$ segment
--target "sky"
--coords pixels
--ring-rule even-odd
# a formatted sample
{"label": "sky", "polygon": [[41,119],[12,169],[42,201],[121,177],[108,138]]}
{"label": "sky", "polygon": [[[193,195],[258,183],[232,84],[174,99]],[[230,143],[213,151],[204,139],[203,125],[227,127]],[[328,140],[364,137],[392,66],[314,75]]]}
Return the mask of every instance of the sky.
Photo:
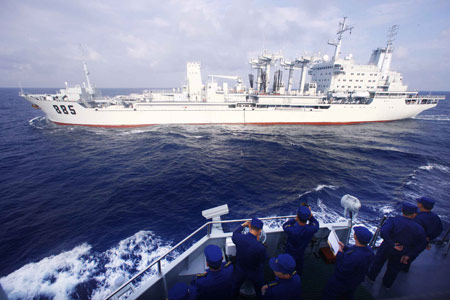
{"label": "sky", "polygon": [[[402,72],[405,82],[411,90],[450,91],[450,0],[401,0],[397,1],[351,0],[342,1],[320,0],[282,1],[236,0],[182,0],[178,1],[168,0],[79,0],[75,1],[55,0],[0,0],[0,87],[17,87],[20,81],[23,87],[63,87],[66,80],[70,86],[84,82],[82,61],[85,56],[93,84],[101,88],[168,88],[179,87],[185,82],[187,61],[200,61],[205,82],[207,74],[241,76],[245,83],[252,70],[247,61],[264,51],[280,52],[288,59],[308,54],[333,56],[334,47],[327,45],[328,40],[335,39],[339,21],[345,16],[349,25],[355,26],[351,34],[345,33],[342,48],[342,55],[352,54],[357,63],[367,63],[374,48],[385,47],[388,29],[393,25],[400,26],[394,45],[394,55],[391,69]],[[295,82],[300,75],[296,73]]]}

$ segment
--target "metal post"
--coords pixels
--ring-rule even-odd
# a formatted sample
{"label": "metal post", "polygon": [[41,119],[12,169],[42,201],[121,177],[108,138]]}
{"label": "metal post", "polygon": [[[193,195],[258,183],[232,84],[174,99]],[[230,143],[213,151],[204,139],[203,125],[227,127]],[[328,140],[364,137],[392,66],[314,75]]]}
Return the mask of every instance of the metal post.
{"label": "metal post", "polygon": [[352,222],[353,220],[353,212],[351,211],[349,211],[349,218],[350,216],[349,223],[349,230],[347,236],[346,242],[345,244],[347,245],[349,241],[350,237],[353,224]]}
{"label": "metal post", "polygon": [[158,274],[161,275],[162,275],[161,262],[161,260],[158,260],[157,267],[158,265]]}
{"label": "metal post", "polygon": [[369,246],[372,247],[374,246],[377,240],[381,230],[381,228],[384,224],[387,218],[387,216],[383,216],[382,220],[380,222],[379,226],[378,226],[376,231],[372,238],[373,239],[369,242]]}
{"label": "metal post", "polygon": [[207,230],[207,236],[210,237],[211,231],[211,226],[213,225],[209,224],[208,223]]}

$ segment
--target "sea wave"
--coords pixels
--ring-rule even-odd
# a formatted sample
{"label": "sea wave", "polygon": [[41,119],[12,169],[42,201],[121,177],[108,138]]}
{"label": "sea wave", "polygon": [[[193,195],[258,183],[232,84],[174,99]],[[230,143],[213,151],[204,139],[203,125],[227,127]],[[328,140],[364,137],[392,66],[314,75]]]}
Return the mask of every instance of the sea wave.
{"label": "sea wave", "polygon": [[322,190],[327,188],[330,189],[335,190],[339,188],[338,186],[331,185],[327,185],[321,184],[319,185],[317,185],[314,189],[308,190],[307,191],[303,193],[298,195],[299,198],[301,198],[301,197],[311,193],[316,192],[322,191]]}
{"label": "sea wave", "polygon": [[[150,231],[140,231],[132,236],[121,241],[115,246],[102,253],[95,252],[89,244],[85,243],[67,251],[43,259],[38,262],[28,264],[8,275],[0,279],[2,285],[9,299],[34,299],[41,298],[64,299],[72,299],[77,287],[81,285],[86,286],[91,286],[90,291],[89,299],[103,299],[111,293],[117,286],[115,282],[117,278],[130,278],[143,269],[156,259],[168,251],[172,246]],[[161,262],[163,266],[173,259],[178,254],[174,254]],[[157,270],[151,270],[141,279],[143,280],[155,274]],[[139,287],[139,283],[134,286]]]}
{"label": "sea wave", "polygon": [[413,118],[419,120],[434,121],[450,121],[450,116],[448,115],[420,115]]}
{"label": "sea wave", "polygon": [[419,169],[424,170],[430,171],[434,169],[444,172],[450,173],[450,169],[449,167],[434,163],[430,163],[424,166],[420,166]]}

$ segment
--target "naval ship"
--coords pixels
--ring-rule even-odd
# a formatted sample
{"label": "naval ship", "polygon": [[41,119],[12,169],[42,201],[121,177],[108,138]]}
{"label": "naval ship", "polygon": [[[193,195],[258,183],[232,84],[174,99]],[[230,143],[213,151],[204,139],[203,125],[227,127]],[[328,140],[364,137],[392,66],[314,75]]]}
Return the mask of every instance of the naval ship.
{"label": "naval ship", "polygon": [[[86,83],[72,87],[67,86],[54,94],[27,94],[21,89],[20,95],[30,102],[34,108],[40,108],[51,122],[62,125],[74,125],[108,127],[136,127],[163,124],[345,124],[391,121],[415,117],[425,110],[435,107],[445,96],[420,95],[416,92],[408,91],[401,74],[390,69],[394,47],[393,42],[399,26],[394,26],[390,29],[387,42],[385,47],[374,50],[368,63],[364,65],[356,64],[351,54],[341,57],[341,46],[344,33],[352,30],[345,18],[339,24],[336,40],[327,42],[335,49],[333,57],[306,55],[290,60],[277,53],[264,53],[258,57],[249,61],[256,74],[249,74],[249,87],[245,86],[241,77],[225,75],[209,75],[207,83],[203,84],[199,62],[187,62],[187,83],[180,88],[169,91],[144,91],[140,94],[123,95],[112,97],[104,97],[91,83],[86,63],[83,61]],[[300,70],[298,89],[294,89],[293,80],[295,70]],[[283,81],[283,71],[288,71],[287,83]],[[310,74],[310,82],[306,82],[306,74]],[[230,81],[234,82],[234,86],[229,85]]]}

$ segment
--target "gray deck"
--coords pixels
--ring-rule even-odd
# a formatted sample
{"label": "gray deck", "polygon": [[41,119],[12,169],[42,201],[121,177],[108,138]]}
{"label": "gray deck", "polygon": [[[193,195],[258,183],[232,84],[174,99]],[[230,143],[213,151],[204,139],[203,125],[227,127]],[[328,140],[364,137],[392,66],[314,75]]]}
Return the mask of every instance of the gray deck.
{"label": "gray deck", "polygon": [[444,255],[446,248],[433,245],[431,250],[425,250],[412,264],[408,273],[401,272],[396,279],[391,289],[384,288],[381,283],[386,267],[385,265],[374,283],[367,281],[362,285],[377,299],[430,299],[434,300],[441,299],[450,299],[450,257]]}

